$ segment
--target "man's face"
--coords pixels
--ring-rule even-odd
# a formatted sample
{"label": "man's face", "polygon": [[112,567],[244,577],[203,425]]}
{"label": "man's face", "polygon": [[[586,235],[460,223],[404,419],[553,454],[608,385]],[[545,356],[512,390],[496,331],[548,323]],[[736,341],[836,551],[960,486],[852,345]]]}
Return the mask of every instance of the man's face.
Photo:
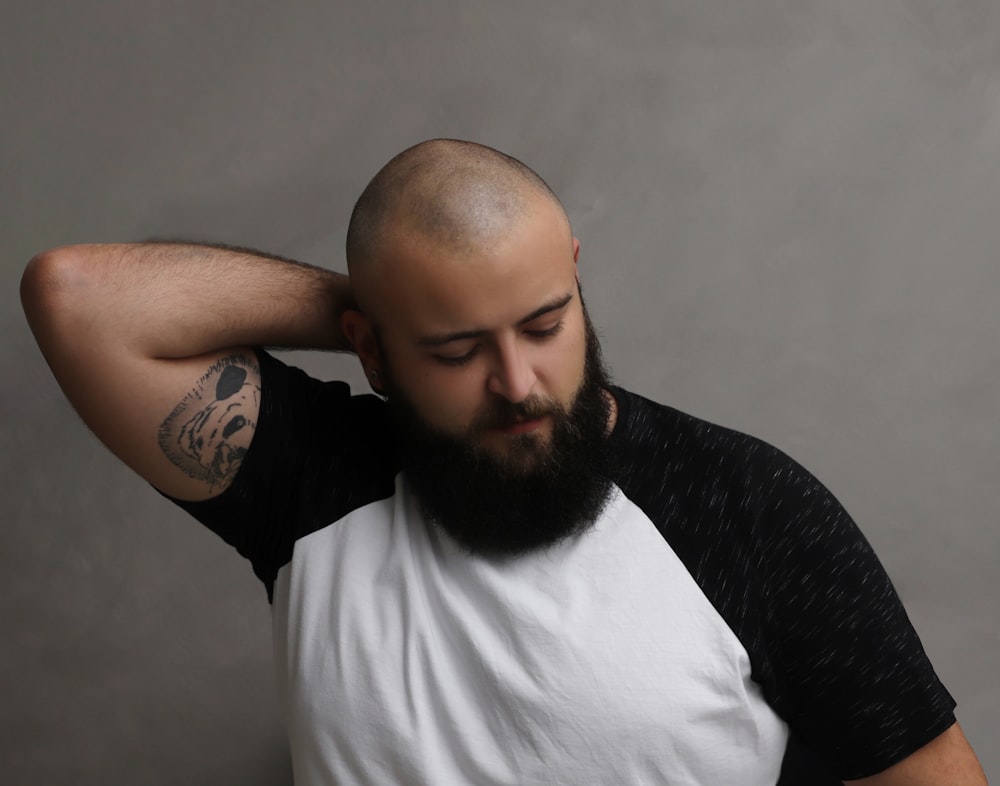
{"label": "man's face", "polygon": [[401,234],[390,242],[386,255],[400,261],[386,266],[386,280],[381,281],[378,315],[381,345],[397,390],[428,425],[450,436],[463,438],[496,456],[531,464],[552,439],[555,411],[569,409],[583,380],[587,332],[576,274],[576,246],[561,210],[547,199],[537,198],[531,211],[495,243],[466,252],[444,249],[424,239]]}
{"label": "man's face", "polygon": [[[598,341],[588,322],[586,363],[583,381],[568,411],[554,403],[546,406],[546,417],[552,424],[550,437],[543,441],[531,435],[518,436],[502,454],[484,446],[477,437],[481,427],[477,421],[465,436],[454,436],[432,427],[395,385],[390,371],[386,377],[389,409],[398,430],[402,462],[409,483],[425,515],[471,552],[492,557],[512,557],[542,548],[587,530],[597,519],[606,504],[611,487],[608,429],[610,399]],[[504,423],[517,415],[517,405],[499,401],[495,410],[479,420]]]}
{"label": "man's face", "polygon": [[397,330],[391,342],[380,336],[383,382],[400,435],[407,476],[425,513],[471,552],[494,556],[512,556],[549,545],[590,527],[605,505],[611,485],[607,474],[608,385],[597,340],[582,305],[575,273],[576,246],[558,212],[539,211],[498,244],[474,258],[453,259],[444,254],[425,256],[428,276],[409,276],[397,282]]}

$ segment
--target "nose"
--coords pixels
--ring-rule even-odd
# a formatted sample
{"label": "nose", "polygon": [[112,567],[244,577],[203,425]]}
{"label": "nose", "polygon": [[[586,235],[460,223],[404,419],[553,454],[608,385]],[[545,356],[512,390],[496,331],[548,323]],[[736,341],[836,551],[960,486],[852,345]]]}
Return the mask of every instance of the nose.
{"label": "nose", "polygon": [[518,345],[518,341],[512,340],[497,345],[495,364],[491,371],[488,383],[489,390],[513,403],[518,403],[528,398],[534,387],[537,378],[531,365],[529,356]]}

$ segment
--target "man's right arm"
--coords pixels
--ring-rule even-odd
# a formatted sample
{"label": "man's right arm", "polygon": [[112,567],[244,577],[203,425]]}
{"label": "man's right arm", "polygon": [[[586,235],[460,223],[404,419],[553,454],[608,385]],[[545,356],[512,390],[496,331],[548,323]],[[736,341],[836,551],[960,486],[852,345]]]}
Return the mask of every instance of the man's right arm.
{"label": "man's right arm", "polygon": [[192,500],[212,497],[228,487],[253,434],[259,409],[260,374],[252,347],[260,345],[337,350],[349,349],[339,329],[340,313],[354,305],[346,275],[238,249],[180,244],[149,243],[125,245],[87,245],[58,248],[38,255],[28,264],[21,282],[22,303],[38,344],[64,392],[89,427],[122,460],[153,485],[171,496]]}

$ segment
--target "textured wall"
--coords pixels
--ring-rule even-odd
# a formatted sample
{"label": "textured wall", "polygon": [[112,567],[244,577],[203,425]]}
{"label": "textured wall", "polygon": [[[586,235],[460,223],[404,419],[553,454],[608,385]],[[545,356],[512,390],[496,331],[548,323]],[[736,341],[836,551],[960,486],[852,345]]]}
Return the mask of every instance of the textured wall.
{"label": "textured wall", "polygon": [[[0,654],[0,745],[7,783],[144,784],[276,784],[291,780],[272,682],[268,608],[248,566],[107,455],[69,410],[32,342],[15,295],[22,265],[35,251],[61,243],[168,235],[243,243],[340,269],[349,206],[374,171],[397,150],[433,135],[474,138],[518,155],[539,170],[564,198],[581,241],[584,290],[619,381],[645,394],[777,443],[812,469],[844,500],[882,556],[987,768],[1000,778],[998,656],[1000,537],[996,526],[1000,400],[1000,6],[993,0],[765,0],[578,2],[306,2],[81,2],[13,5],[0,28],[0,180],[5,252],[0,272],[0,485],[0,623],[6,634]],[[315,355],[301,358],[315,373],[356,376],[352,362]]]}

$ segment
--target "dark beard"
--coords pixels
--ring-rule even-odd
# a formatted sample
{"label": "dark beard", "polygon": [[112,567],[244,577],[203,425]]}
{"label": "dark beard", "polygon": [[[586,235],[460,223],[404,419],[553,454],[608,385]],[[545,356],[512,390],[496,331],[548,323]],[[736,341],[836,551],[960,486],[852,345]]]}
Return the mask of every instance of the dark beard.
{"label": "dark beard", "polygon": [[[400,435],[403,466],[423,514],[471,553],[489,557],[513,557],[546,547],[590,529],[605,507],[611,490],[609,448],[606,434],[610,409],[606,392],[610,382],[602,360],[599,342],[586,314],[587,345],[584,379],[569,411],[553,402],[527,401],[516,405],[499,397],[469,428],[470,435],[487,428],[547,414],[554,424],[548,442],[530,433],[511,438],[511,450],[501,457],[477,445],[473,439],[450,436],[428,425],[386,375],[389,408]],[[383,373],[391,371],[383,359]]]}

